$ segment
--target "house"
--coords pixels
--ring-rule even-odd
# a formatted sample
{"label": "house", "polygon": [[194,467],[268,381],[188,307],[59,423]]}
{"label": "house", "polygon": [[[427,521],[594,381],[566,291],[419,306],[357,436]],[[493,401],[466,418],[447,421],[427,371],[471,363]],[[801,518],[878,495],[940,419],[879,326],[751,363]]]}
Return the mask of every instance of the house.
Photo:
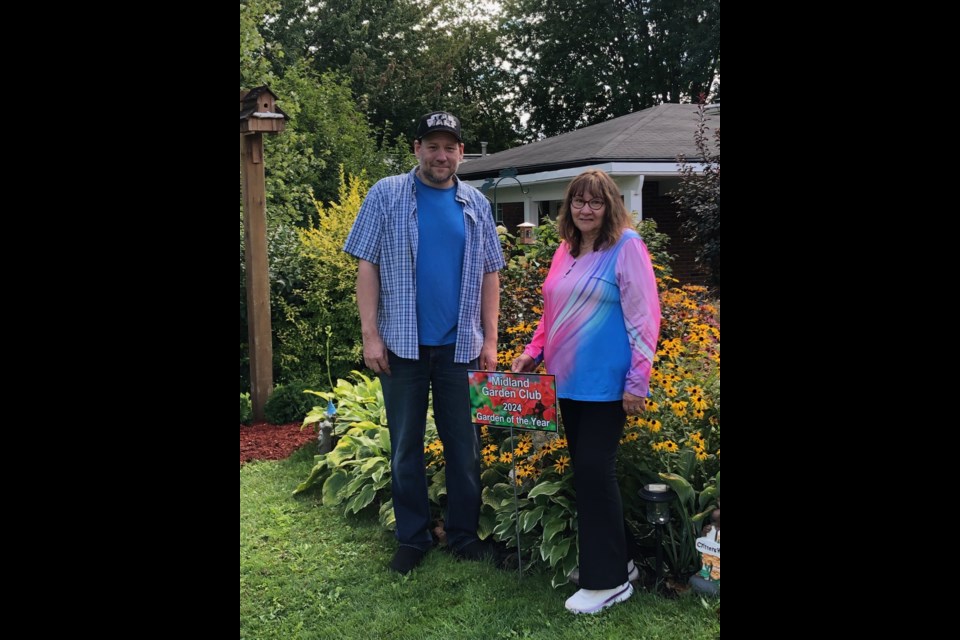
{"label": "house", "polygon": [[[475,187],[483,189],[495,207],[496,220],[514,234],[522,222],[538,224],[547,217],[555,219],[565,189],[571,178],[590,168],[600,169],[610,174],[619,187],[627,209],[636,213],[639,219],[652,218],[657,222],[658,230],[671,236],[669,251],[679,257],[674,265],[674,274],[684,282],[705,283],[704,277],[694,260],[694,247],[683,241],[677,209],[669,195],[679,181],[678,155],[682,154],[690,161],[698,160],[694,137],[698,121],[697,106],[690,104],[663,104],[557,136],[463,162],[457,176]],[[719,104],[707,108],[708,126],[712,131],[720,127]]]}

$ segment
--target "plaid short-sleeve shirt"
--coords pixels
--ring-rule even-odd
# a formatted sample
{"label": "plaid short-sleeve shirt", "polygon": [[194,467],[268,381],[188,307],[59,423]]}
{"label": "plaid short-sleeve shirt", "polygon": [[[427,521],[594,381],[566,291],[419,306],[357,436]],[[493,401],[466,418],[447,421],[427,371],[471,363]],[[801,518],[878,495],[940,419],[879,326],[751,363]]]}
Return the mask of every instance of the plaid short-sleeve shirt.
{"label": "plaid short-sleeve shirt", "polygon": [[[419,359],[416,308],[416,269],[418,245],[418,228],[414,168],[410,173],[381,179],[368,192],[343,249],[349,254],[379,266],[380,285],[378,313],[378,330],[387,348],[402,358]],[[488,200],[478,191],[455,177],[456,187],[455,199],[463,205],[465,235],[464,268],[461,280],[455,362],[466,363],[478,357],[483,341],[480,311],[483,274],[500,270],[505,263]],[[433,252],[444,247],[429,247]]]}

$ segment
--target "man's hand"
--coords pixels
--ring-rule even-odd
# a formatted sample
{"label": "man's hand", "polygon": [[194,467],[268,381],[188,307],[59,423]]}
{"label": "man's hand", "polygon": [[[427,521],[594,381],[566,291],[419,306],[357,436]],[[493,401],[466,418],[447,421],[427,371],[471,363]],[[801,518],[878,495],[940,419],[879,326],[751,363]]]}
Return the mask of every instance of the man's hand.
{"label": "man's hand", "polygon": [[372,370],[375,374],[384,373],[390,375],[390,371],[387,350],[383,341],[378,334],[378,336],[363,339],[363,355],[365,365]]}
{"label": "man's hand", "polygon": [[496,371],[498,363],[496,344],[488,345],[484,343],[478,359],[478,365],[482,371]]}

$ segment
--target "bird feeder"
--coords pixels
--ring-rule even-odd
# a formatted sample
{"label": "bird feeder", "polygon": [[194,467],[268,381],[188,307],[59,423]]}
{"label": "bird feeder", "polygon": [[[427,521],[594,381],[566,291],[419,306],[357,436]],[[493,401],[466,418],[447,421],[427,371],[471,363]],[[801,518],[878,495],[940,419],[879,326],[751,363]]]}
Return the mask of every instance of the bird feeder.
{"label": "bird feeder", "polygon": [[535,239],[533,233],[535,225],[529,222],[525,222],[518,225],[521,241],[524,244],[535,244]]}

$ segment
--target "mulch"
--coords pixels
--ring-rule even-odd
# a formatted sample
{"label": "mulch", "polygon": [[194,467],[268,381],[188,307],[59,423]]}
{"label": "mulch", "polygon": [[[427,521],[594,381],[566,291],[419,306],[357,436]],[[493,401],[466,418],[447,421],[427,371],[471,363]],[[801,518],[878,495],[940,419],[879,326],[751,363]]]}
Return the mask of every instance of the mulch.
{"label": "mulch", "polygon": [[279,425],[274,425],[263,422],[250,425],[240,425],[240,465],[253,460],[278,460],[287,458],[296,450],[310,443],[316,443],[316,434],[312,428],[300,429],[301,422]]}

